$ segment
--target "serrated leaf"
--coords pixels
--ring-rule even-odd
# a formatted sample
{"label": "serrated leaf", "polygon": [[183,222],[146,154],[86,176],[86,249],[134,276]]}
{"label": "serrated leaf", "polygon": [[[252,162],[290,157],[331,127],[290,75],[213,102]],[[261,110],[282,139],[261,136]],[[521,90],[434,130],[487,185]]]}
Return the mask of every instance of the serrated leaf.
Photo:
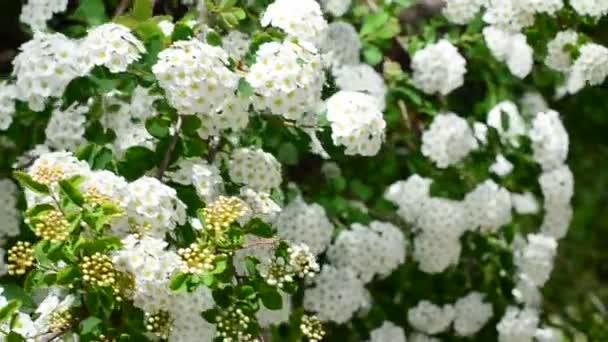
{"label": "serrated leaf", "polygon": [[13,314],[16,313],[21,306],[21,302],[18,300],[11,300],[1,309],[0,310],[0,322],[5,322],[12,317]]}
{"label": "serrated leaf", "polygon": [[19,171],[15,171],[14,176],[19,182],[23,186],[39,194],[49,195],[49,188],[45,185],[34,181],[30,175],[24,172]]}

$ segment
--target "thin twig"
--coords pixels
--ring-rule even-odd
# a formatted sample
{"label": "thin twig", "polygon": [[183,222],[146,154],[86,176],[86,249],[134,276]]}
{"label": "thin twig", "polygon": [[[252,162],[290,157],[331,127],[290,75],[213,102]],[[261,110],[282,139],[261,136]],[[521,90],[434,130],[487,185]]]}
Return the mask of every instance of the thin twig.
{"label": "thin twig", "polygon": [[124,13],[124,11],[128,8],[130,1],[131,0],[121,0],[119,4],[116,8],[114,15],[114,17],[117,17]]}
{"label": "thin twig", "polygon": [[241,250],[251,248],[258,246],[267,245],[271,245],[276,243],[280,241],[279,239],[275,238],[271,239],[266,239],[252,242],[242,247]]}
{"label": "thin twig", "polygon": [[177,122],[175,127],[175,131],[170,144],[166,152],[160,168],[157,175],[157,178],[162,181],[164,175],[167,169],[172,158],[173,153],[175,150],[181,129],[182,124],[182,120],[181,116],[178,116]]}
{"label": "thin twig", "polygon": [[366,2],[368,6],[373,12],[376,12],[380,9],[374,0],[366,0]]}

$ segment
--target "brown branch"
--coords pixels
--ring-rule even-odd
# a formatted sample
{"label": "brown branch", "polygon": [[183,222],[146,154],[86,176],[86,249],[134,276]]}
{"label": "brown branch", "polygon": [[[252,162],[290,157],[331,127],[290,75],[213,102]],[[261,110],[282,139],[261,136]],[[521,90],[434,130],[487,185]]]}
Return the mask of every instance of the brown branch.
{"label": "brown branch", "polygon": [[114,15],[114,17],[117,17],[123,14],[124,12],[128,7],[130,3],[130,0],[121,0],[119,4],[116,8]]}
{"label": "brown branch", "polygon": [[166,152],[160,168],[157,175],[157,178],[162,181],[164,175],[171,161],[173,154],[175,150],[181,129],[182,124],[182,120],[181,116],[178,116],[177,122],[175,127],[175,131],[170,144]]}
{"label": "brown branch", "polygon": [[271,245],[276,243],[280,241],[279,239],[275,238],[271,239],[265,239],[257,241],[255,241],[243,246],[241,249],[242,250],[259,246],[267,245]]}

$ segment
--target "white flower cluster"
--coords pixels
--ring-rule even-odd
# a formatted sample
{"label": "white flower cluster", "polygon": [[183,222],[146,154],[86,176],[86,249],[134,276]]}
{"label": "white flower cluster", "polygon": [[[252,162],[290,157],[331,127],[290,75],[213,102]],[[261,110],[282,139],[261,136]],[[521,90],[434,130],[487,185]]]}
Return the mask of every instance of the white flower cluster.
{"label": "white flower cluster", "polygon": [[550,68],[562,72],[568,72],[572,66],[573,60],[571,54],[567,49],[568,45],[572,48],[576,47],[579,37],[578,33],[572,30],[566,30],[558,33],[547,45],[547,55],[545,59],[545,64]]}
{"label": "white flower cluster", "polygon": [[345,268],[351,270],[360,279],[365,283],[370,282],[376,274],[382,277],[387,276],[401,264],[405,261],[406,247],[405,239],[402,232],[395,226],[389,223],[375,221],[366,226],[359,224],[353,224],[349,230],[342,231],[327,251],[328,262],[339,269]]}
{"label": "white flower cluster", "polygon": [[486,11],[482,19],[487,23],[505,30],[512,31],[519,31],[524,28],[530,26],[534,23],[534,13],[533,8],[526,8],[520,5],[520,0],[488,0],[486,4]]}
{"label": "white flower cluster", "polygon": [[263,15],[260,22],[263,27],[270,26],[276,27],[282,29],[288,36],[314,44],[319,44],[328,25],[323,16],[319,3],[313,0],[300,0],[295,2],[290,0],[277,0],[269,5]]}
{"label": "white flower cluster", "polygon": [[582,15],[586,15],[594,17],[600,17],[608,14],[608,1],[604,0],[570,0],[569,3],[574,8],[576,12]]}
{"label": "white flower cluster", "polygon": [[569,144],[569,138],[567,133],[557,112],[550,110],[549,111],[537,113],[532,123],[532,127],[529,132],[528,135],[532,143],[534,160],[541,165],[544,170],[551,170],[564,164],[568,154]]}
{"label": "white flower cluster", "polygon": [[30,26],[32,31],[47,31],[47,23],[55,14],[63,12],[68,8],[68,0],[28,0],[26,4],[21,8],[20,21]]}
{"label": "white flower cluster", "polygon": [[301,120],[304,114],[315,110],[321,102],[321,93],[324,77],[320,57],[315,48],[304,45],[299,45],[290,41],[281,42],[269,42],[260,46],[256,54],[256,62],[251,67],[246,79],[254,89],[256,94],[253,99],[254,106],[259,110],[268,110],[271,114],[280,115],[291,120]]}
{"label": "white flower cluster", "polygon": [[186,158],[178,161],[174,167],[175,171],[167,172],[167,175],[173,182],[184,185],[192,185],[201,199],[206,203],[209,204],[219,197],[224,191],[224,186],[220,171],[215,165],[211,165],[207,161],[200,158]]}
{"label": "white flower cluster", "polygon": [[330,245],[334,229],[333,225],[329,220],[323,207],[315,203],[308,205],[300,196],[286,206],[278,216],[275,225],[277,228],[277,235],[282,239],[288,240],[293,243],[303,243],[309,246],[309,247],[314,254],[318,255],[324,252],[326,248]]}
{"label": "white flower cluster", "polygon": [[385,97],[387,92],[387,88],[382,76],[369,65],[360,63],[358,64],[348,64],[333,68],[332,71],[334,75],[336,84],[341,90],[347,91],[367,93],[375,98],[380,109],[380,110],[384,110],[386,105]]}
{"label": "white flower cluster", "polygon": [[257,191],[269,192],[273,189],[277,189],[280,185],[282,180],[281,171],[281,164],[276,160],[274,156],[259,149],[241,148],[234,151],[229,162],[229,175],[231,180],[236,183],[243,184]]}
{"label": "white flower cluster", "polygon": [[570,202],[574,193],[574,182],[572,173],[566,164],[551,171],[545,172],[540,176],[539,181],[544,199],[543,205],[545,213],[541,227],[541,231],[547,235],[559,239],[563,238],[566,234],[573,214]]}
{"label": "white flower cluster", "polygon": [[307,289],[304,294],[303,305],[305,309],[316,313],[317,317],[323,321],[332,321],[340,324],[345,323],[350,320],[355,313],[369,305],[369,295],[362,282],[350,269],[346,268],[340,269],[326,264],[315,278],[314,281],[315,286]]}
{"label": "white flower cluster", "polygon": [[465,24],[471,21],[479,12],[484,2],[483,0],[445,0],[445,6],[443,12],[444,16],[451,22],[457,24]]}
{"label": "white flower cluster", "polygon": [[490,110],[487,117],[487,126],[492,127],[497,131],[502,141],[510,144],[515,147],[519,147],[519,137],[526,134],[526,126],[524,121],[520,115],[519,111],[515,103],[508,101],[504,101],[499,103]]}
{"label": "white flower cluster", "polygon": [[529,234],[527,237],[527,242],[521,246],[517,246],[514,255],[514,262],[517,267],[520,276],[524,276],[531,281],[534,286],[541,287],[548,281],[553,267],[553,262],[557,252],[557,243],[554,238],[539,234]]}
{"label": "white flower cluster", "polygon": [[194,39],[186,41],[178,41],[160,53],[157,62],[152,69],[166,95],[169,102],[180,114],[189,115],[197,114],[204,115],[210,115],[217,111],[222,111],[221,107],[229,100],[235,97],[234,93],[238,84],[238,77],[227,67],[228,61],[228,54],[220,48],[209,45]]}
{"label": "white flower cluster", "polygon": [[327,100],[327,119],[331,123],[332,133],[332,138],[335,145],[342,145],[346,147],[345,154],[350,155],[358,154],[365,156],[372,156],[377,154],[384,139],[384,130],[386,125],[381,112],[372,96],[358,92],[340,91]]}
{"label": "white flower cluster", "polygon": [[351,5],[352,0],[321,0],[322,8],[328,13],[336,17],[339,17],[343,15],[348,11]]}
{"label": "white flower cluster", "polygon": [[145,50],[143,43],[133,35],[128,28],[119,24],[111,23],[107,23],[89,30],[82,43],[83,59],[85,65],[89,68],[96,66],[106,66],[112,73],[125,72],[130,64],[140,59]]}
{"label": "white flower cluster", "polygon": [[566,84],[568,92],[573,94],[580,90],[586,85],[594,86],[602,84],[608,76],[608,48],[598,44],[592,43],[588,43],[579,48],[579,56],[574,62],[567,76]]}
{"label": "white flower cluster", "polygon": [[15,100],[17,96],[17,90],[15,86],[11,84],[4,82],[0,82],[0,131],[6,130],[12,125],[13,118],[15,111]]}
{"label": "white flower cluster", "polygon": [[[7,332],[9,331],[13,331],[23,336],[35,336],[39,334],[30,315],[22,312],[16,312],[16,316],[14,318],[14,324],[11,324],[11,322],[4,322],[0,323],[0,329]],[[4,308],[9,302],[3,293],[5,288],[0,287],[0,307]],[[5,338],[5,335],[2,337]]]}
{"label": "white flower cluster", "polygon": [[512,74],[523,79],[531,72],[534,63],[533,56],[533,49],[529,46],[525,35],[517,32],[512,32],[493,26],[489,26],[483,29],[483,33],[485,41],[492,54],[498,61],[506,63]]}
{"label": "white flower cluster", "polygon": [[439,42],[429,45],[415,53],[412,60],[411,67],[413,71],[413,84],[419,89],[428,94],[432,94],[437,93],[443,95],[447,95],[464,84],[464,76],[466,72],[466,60],[461,56],[456,47],[446,40],[440,40]]}
{"label": "white flower cluster", "polygon": [[375,329],[370,332],[370,338],[369,342],[406,342],[405,334],[403,328],[400,327],[389,321],[385,321],[381,326]]}
{"label": "white flower cluster", "polygon": [[438,306],[426,300],[422,300],[414,307],[409,309],[407,315],[409,323],[417,330],[432,335],[446,331],[452,323],[455,315],[454,307],[451,305]]}
{"label": "white flower cluster", "polygon": [[21,218],[17,206],[17,194],[18,188],[13,182],[8,179],[0,179],[0,222],[2,222],[0,225],[1,228],[0,233],[0,242],[4,241],[7,238],[13,237],[18,235]]}
{"label": "white flower cluster", "polygon": [[486,180],[466,195],[464,203],[470,219],[473,225],[473,230],[478,228],[482,232],[497,232],[503,226],[511,222],[512,218],[511,211],[511,193],[506,189],[501,187],[492,180]]}
{"label": "white flower cluster", "polygon": [[322,59],[325,66],[338,68],[344,65],[354,65],[359,63],[360,59],[359,55],[362,44],[356,30],[352,24],[340,21],[330,23],[320,47],[320,51],[322,55]]}
{"label": "white flower cluster", "polygon": [[55,107],[45,130],[46,138],[46,145],[56,150],[63,150],[74,151],[86,141],[84,137],[86,121],[87,121],[86,115],[90,109],[88,105],[73,104],[70,107],[63,109],[59,107]]}
{"label": "white flower cluster", "polygon": [[237,30],[232,30],[222,37],[222,47],[230,57],[236,60],[241,60],[245,56],[248,51],[251,42],[249,36]]}
{"label": "white flower cluster", "polygon": [[536,333],[539,322],[538,312],[536,310],[528,308],[521,310],[515,307],[508,307],[506,312],[497,326],[497,330],[499,334],[498,338],[499,342],[532,342],[533,339]]}
{"label": "white flower cluster", "polygon": [[239,194],[241,199],[249,206],[249,215],[245,215],[240,221],[243,222],[247,222],[252,218],[257,217],[268,223],[274,223],[278,215],[282,212],[282,208],[271,197],[269,193],[260,191],[256,191],[250,188],[242,187]]}
{"label": "white flower cluster", "polygon": [[16,78],[17,98],[28,103],[29,108],[36,112],[44,110],[46,100],[51,97],[61,97],[69,83],[75,78],[83,74],[83,66],[79,60],[79,49],[76,42],[59,33],[50,34],[37,32],[31,40],[23,44],[20,48],[21,52],[13,59],[13,74]]}
{"label": "white flower cluster", "polygon": [[512,172],[514,168],[513,164],[501,154],[498,154],[494,163],[490,166],[489,170],[500,177],[504,177]]}
{"label": "white flower cluster", "polygon": [[436,116],[428,129],[423,133],[421,150],[422,154],[429,158],[440,168],[446,168],[460,162],[469,155],[469,153],[478,148],[478,144],[469,125],[466,120],[453,113],[444,113]]}

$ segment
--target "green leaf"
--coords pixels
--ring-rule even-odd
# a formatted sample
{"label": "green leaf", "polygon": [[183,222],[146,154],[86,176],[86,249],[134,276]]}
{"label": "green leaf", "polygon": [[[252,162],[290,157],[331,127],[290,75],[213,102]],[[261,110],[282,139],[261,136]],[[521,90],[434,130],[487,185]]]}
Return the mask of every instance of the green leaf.
{"label": "green leaf", "polygon": [[210,30],[206,35],[206,41],[209,45],[216,46],[222,46],[222,38],[216,31],[212,30]]}
{"label": "green leaf", "polygon": [[245,258],[245,267],[249,276],[253,277],[254,276],[257,274],[257,268],[256,266],[259,262],[255,257],[249,256]]}
{"label": "green leaf", "polygon": [[245,286],[240,287],[239,292],[239,296],[238,294],[239,299],[252,299],[256,297],[256,293],[255,289],[251,286],[247,285],[243,285]]}
{"label": "green leaf", "polygon": [[6,342],[25,342],[25,338],[19,334],[13,331],[11,331],[6,337]]}
{"label": "green leaf", "polygon": [[191,28],[184,23],[179,22],[175,26],[171,37],[173,42],[181,40],[187,40],[191,38],[194,34],[192,28]]}
{"label": "green leaf", "polygon": [[212,296],[215,302],[218,306],[222,308],[226,308],[230,306],[231,302],[230,297],[232,293],[232,286],[228,286],[222,289],[217,289],[212,292]]}
{"label": "green leaf", "polygon": [[48,250],[50,246],[50,242],[47,240],[43,240],[39,242],[34,246],[34,255],[37,264],[43,267],[46,267],[52,264],[52,263],[48,256]]}
{"label": "green leaf", "polygon": [[132,9],[132,14],[135,19],[140,21],[144,21],[150,18],[153,14],[153,9],[154,1],[150,0],[134,0],[133,11]]}
{"label": "green leaf", "polygon": [[391,17],[387,12],[381,11],[383,12],[374,13],[369,15],[365,17],[360,33],[360,36],[364,37],[377,31],[380,30]]}
{"label": "green leaf", "polygon": [[221,0],[218,7],[221,10],[226,10],[231,8],[235,6],[238,1],[239,0]]}
{"label": "green leaf", "polygon": [[170,126],[171,122],[160,117],[154,117],[146,120],[146,128],[149,133],[156,138],[161,139],[169,136],[170,132]]}
{"label": "green leaf", "polygon": [[75,11],[72,17],[75,19],[80,20],[86,23],[90,26],[96,26],[108,21],[105,6],[103,0],[87,0],[85,1],[79,1],[79,6]]}
{"label": "green leaf", "polygon": [[383,57],[382,51],[376,46],[374,45],[366,44],[363,50],[363,55],[366,62],[371,65],[376,65],[380,63],[382,61]]}
{"label": "green leaf", "polygon": [[78,184],[83,178],[79,176],[76,176],[69,179],[63,180],[59,182],[59,184],[63,194],[67,196],[73,203],[79,206],[84,206],[85,200],[83,196],[80,192],[75,184]]}
{"label": "green leaf", "polygon": [[211,273],[214,274],[220,274],[224,272],[227,268],[227,260],[225,257],[216,261],[215,266],[215,267]]}
{"label": "green leaf", "polygon": [[56,207],[50,204],[46,203],[45,204],[41,204],[37,205],[32,208],[31,208],[26,212],[26,216],[30,217],[34,217],[44,212],[54,210],[56,209]]}
{"label": "green leaf", "polygon": [[248,223],[244,229],[246,233],[252,234],[258,236],[266,238],[270,238],[274,235],[274,231],[270,225],[258,218],[254,218]]}
{"label": "green leaf", "polygon": [[18,171],[14,171],[14,177],[19,181],[21,185],[39,194],[49,195],[49,188],[45,185],[34,181],[30,175],[24,172]]}
{"label": "green leaf", "polygon": [[169,286],[170,289],[176,292],[180,292],[186,289],[186,284],[190,276],[187,274],[180,272],[171,278]]}
{"label": "green leaf", "polygon": [[102,323],[102,319],[92,316],[83,320],[80,324],[80,334],[85,335],[96,332],[98,330],[97,327]]}
{"label": "green leaf", "polygon": [[269,287],[263,289],[260,294],[260,297],[264,306],[271,310],[280,310],[282,307],[282,298],[280,294],[273,288]]}
{"label": "green leaf", "polygon": [[254,89],[245,78],[241,78],[239,81],[238,87],[238,91],[239,95],[243,98],[248,98],[254,95]]}
{"label": "green leaf", "polygon": [[11,300],[1,309],[0,310],[0,322],[5,322],[12,317],[12,315],[18,311],[21,306],[21,302],[18,300]]}
{"label": "green leaf", "polygon": [[56,280],[57,284],[62,285],[68,285],[72,283],[79,275],[79,270],[77,266],[75,265],[71,265],[64,268],[57,273],[57,278]]}

